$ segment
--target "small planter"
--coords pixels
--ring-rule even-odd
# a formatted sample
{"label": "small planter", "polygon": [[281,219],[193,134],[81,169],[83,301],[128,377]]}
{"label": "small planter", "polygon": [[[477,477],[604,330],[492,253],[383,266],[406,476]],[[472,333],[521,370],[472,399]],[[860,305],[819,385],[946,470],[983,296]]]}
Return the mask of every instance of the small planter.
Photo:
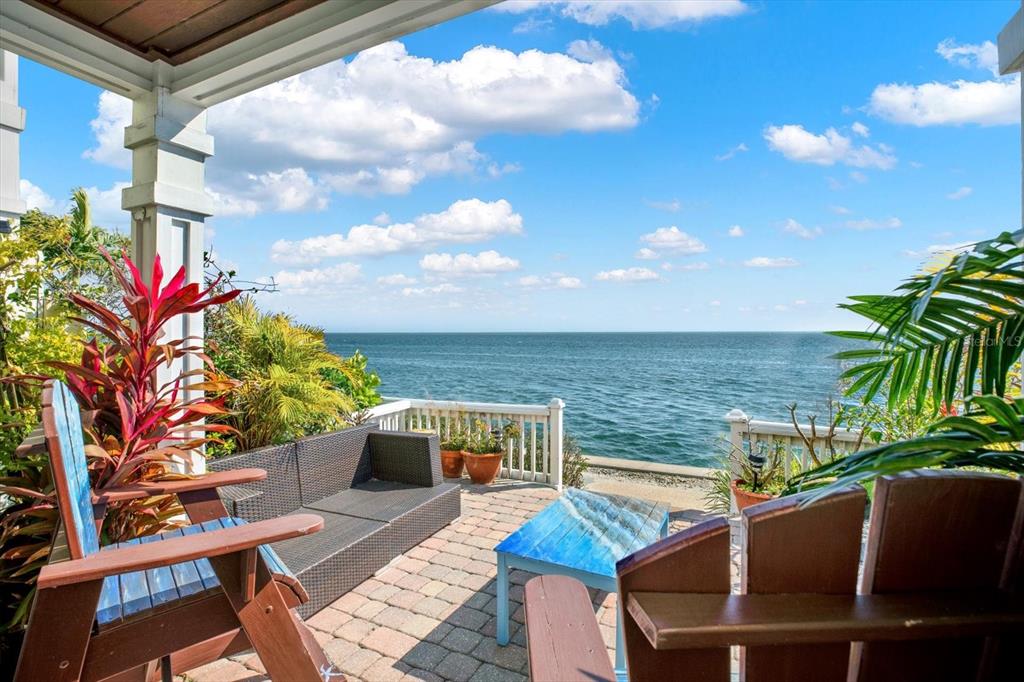
{"label": "small planter", "polygon": [[464,465],[464,459],[463,452],[458,450],[441,450],[441,460],[443,475],[446,478],[461,478]]}
{"label": "small planter", "polygon": [[486,485],[492,483],[496,478],[500,470],[504,454],[501,452],[485,454],[480,454],[463,451],[462,453],[467,472],[474,483]]}
{"label": "small planter", "polygon": [[776,496],[766,493],[757,493],[744,490],[739,487],[740,479],[733,479],[730,484],[730,487],[738,509],[740,511],[753,505],[773,499]]}

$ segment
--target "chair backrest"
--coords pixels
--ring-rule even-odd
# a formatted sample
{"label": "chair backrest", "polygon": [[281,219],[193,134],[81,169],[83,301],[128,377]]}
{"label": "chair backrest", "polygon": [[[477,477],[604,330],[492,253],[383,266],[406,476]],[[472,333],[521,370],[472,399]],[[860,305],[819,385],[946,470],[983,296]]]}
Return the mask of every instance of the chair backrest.
{"label": "chair backrest", "polygon": [[[741,594],[855,594],[867,497],[863,487],[852,488],[834,493],[811,505],[801,507],[801,496],[787,497],[756,505],[744,510],[741,564]],[[850,656],[850,643],[740,647],[741,678],[751,682],[780,682],[808,680],[845,680]]]}
{"label": "chair backrest", "polygon": [[[683,592],[728,594],[730,590],[730,524],[725,518],[716,518],[674,534],[620,560],[616,566],[620,610],[627,603],[631,592]],[[630,679],[640,681],[670,679],[669,671],[686,671],[687,680],[728,680],[731,655],[729,648],[673,650],[656,650],[651,647],[645,635],[631,617],[622,612],[627,665]]]}
{"label": "chair backrest", "polygon": [[90,482],[85,453],[80,411],[77,401],[63,382],[51,380],[45,384],[42,399],[42,419],[51,470],[61,518],[67,538],[68,550],[73,559],[82,558],[99,550],[98,535],[94,518]]}
{"label": "chair backrest", "polygon": [[367,481],[372,477],[372,463],[367,434],[377,429],[376,425],[370,424],[303,438],[296,442],[296,447],[302,504],[308,505]]}
{"label": "chair backrest", "polygon": [[[861,588],[862,594],[995,590],[1018,591],[1021,554],[1021,526],[1024,521],[1024,486],[1021,481],[1004,476],[972,472],[924,470],[880,478],[876,483]],[[898,642],[872,642],[854,645],[849,680],[897,679],[902,680],[976,679],[979,669],[992,671],[998,657],[1019,656],[1019,642],[999,650],[997,639],[963,638],[957,640]],[[1006,679],[995,673],[986,679]]]}

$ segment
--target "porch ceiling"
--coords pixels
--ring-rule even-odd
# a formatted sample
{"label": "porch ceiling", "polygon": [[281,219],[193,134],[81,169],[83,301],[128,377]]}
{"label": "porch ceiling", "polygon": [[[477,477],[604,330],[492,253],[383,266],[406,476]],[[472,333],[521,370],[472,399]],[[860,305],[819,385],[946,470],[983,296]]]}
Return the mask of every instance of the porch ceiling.
{"label": "porch ceiling", "polygon": [[206,107],[369,47],[426,28],[500,1],[494,0],[180,0],[3,0],[0,4],[0,47],[134,99],[162,85],[179,98]]}
{"label": "porch ceiling", "polygon": [[169,2],[161,0],[24,0],[29,4],[87,30],[152,61],[161,59],[171,64],[180,64],[316,5],[325,0],[191,0],[187,2]]}

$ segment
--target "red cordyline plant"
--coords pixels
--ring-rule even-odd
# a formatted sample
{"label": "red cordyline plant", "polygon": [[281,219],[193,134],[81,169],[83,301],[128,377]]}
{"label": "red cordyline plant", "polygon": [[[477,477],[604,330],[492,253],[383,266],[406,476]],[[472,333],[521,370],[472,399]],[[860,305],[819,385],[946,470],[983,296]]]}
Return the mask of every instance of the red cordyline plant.
{"label": "red cordyline plant", "polygon": [[[94,490],[103,490],[147,479],[181,477],[169,466],[175,457],[186,459],[216,434],[232,430],[226,425],[201,423],[204,418],[224,413],[225,392],[236,383],[211,371],[213,365],[194,338],[164,340],[164,327],[178,315],[195,313],[236,298],[240,291],[216,292],[219,280],[206,289],[186,281],[183,267],[165,284],[159,255],[154,260],[151,283],[148,287],[134,263],[125,255],[126,274],[104,251],[104,255],[124,293],[122,300],[128,315],[124,318],[105,306],[75,293],[70,299],[89,315],[72,319],[96,331],[99,336],[85,344],[80,364],[55,362],[50,365],[64,371],[67,384],[79,402],[94,445],[87,446]],[[162,497],[129,502],[108,510],[105,532],[110,540],[121,540],[160,531],[181,511],[174,498]],[[204,367],[180,374],[162,383],[158,381],[159,368],[190,355],[200,359]]]}

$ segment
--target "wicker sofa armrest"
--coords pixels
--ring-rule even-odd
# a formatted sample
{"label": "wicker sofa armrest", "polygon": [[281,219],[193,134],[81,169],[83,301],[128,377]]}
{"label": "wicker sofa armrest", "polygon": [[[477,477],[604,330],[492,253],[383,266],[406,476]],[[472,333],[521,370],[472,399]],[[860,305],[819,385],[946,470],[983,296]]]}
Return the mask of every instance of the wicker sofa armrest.
{"label": "wicker sofa armrest", "polygon": [[395,432],[370,432],[369,437],[369,445],[372,463],[373,476],[377,479],[431,487],[440,485],[443,481],[440,459],[439,439],[437,435]]}

